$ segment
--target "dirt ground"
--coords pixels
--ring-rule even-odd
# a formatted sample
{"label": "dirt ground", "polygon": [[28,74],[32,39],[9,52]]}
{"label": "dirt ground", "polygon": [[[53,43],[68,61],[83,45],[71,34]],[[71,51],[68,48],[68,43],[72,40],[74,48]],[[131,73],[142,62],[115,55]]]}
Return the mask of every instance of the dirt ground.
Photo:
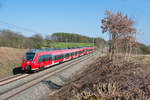
{"label": "dirt ground", "polygon": [[124,60],[121,56],[116,62],[109,61],[107,57],[101,57],[98,59],[85,70],[81,73],[75,77],[67,84],[59,90],[58,91],[58,92],[53,95],[49,96],[49,100],[99,100],[150,100],[150,57],[146,56],[137,56],[132,58],[128,61]]}
{"label": "dirt ground", "polygon": [[21,65],[22,59],[22,58],[24,54],[27,50],[23,49],[10,48],[6,47],[0,47],[0,79],[11,75],[16,74],[18,73]]}

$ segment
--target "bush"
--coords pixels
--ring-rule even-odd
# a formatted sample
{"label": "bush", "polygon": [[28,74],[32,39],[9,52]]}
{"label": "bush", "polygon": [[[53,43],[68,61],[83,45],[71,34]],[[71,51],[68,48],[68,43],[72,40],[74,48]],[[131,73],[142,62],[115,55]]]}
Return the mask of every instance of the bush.
{"label": "bush", "polygon": [[141,53],[146,54],[150,54],[150,48],[147,46],[143,44],[140,44],[139,49],[141,52]]}

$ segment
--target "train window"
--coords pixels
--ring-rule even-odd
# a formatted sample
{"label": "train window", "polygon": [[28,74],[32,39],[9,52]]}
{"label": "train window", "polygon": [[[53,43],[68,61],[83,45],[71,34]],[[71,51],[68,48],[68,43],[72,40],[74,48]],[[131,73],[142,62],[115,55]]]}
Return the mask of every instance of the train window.
{"label": "train window", "polygon": [[80,51],[78,51],[78,54],[80,54]]}
{"label": "train window", "polygon": [[38,63],[42,62],[42,56],[39,56],[38,61]]}
{"label": "train window", "polygon": [[55,57],[55,61],[60,59],[64,58],[64,55],[56,55]]}
{"label": "train window", "polygon": [[42,60],[44,63],[45,59],[45,55],[42,55]]}
{"label": "train window", "polygon": [[63,55],[59,55],[59,59],[62,59],[63,57]]}
{"label": "train window", "polygon": [[61,59],[61,55],[58,55],[58,60]]}
{"label": "train window", "polygon": [[51,60],[52,59],[52,55],[48,55],[48,60]]}
{"label": "train window", "polygon": [[41,56],[41,62],[43,62],[43,56]]}
{"label": "train window", "polygon": [[48,60],[48,55],[45,55],[45,60],[48,61],[49,59]]}
{"label": "train window", "polygon": [[65,57],[69,57],[70,56],[68,52],[66,55],[65,53]]}
{"label": "train window", "polygon": [[40,57],[39,55],[38,62],[42,62],[47,61],[52,59],[52,55],[41,55]]}
{"label": "train window", "polygon": [[59,55],[56,55],[55,57],[55,61],[58,60],[59,60]]}
{"label": "train window", "polygon": [[58,55],[58,61],[60,59],[60,55]]}
{"label": "train window", "polygon": [[54,57],[55,61],[57,60],[57,56]]}
{"label": "train window", "polygon": [[61,59],[60,55],[58,55],[58,60]]}
{"label": "train window", "polygon": [[79,54],[77,53],[79,52],[75,52],[75,55]]}
{"label": "train window", "polygon": [[83,51],[79,51],[79,54],[83,53],[81,52]]}
{"label": "train window", "polygon": [[42,57],[43,62],[46,61],[46,56],[44,54]]}
{"label": "train window", "polygon": [[46,59],[50,60],[50,58],[51,60],[50,55],[47,55],[48,58]]}
{"label": "train window", "polygon": [[74,56],[74,53],[72,51],[71,56]]}
{"label": "train window", "polygon": [[62,55],[59,55],[59,59],[62,59]]}
{"label": "train window", "polygon": [[33,60],[33,59],[35,55],[35,53],[26,53],[26,57],[25,55],[26,60],[29,60],[27,61],[32,60]]}
{"label": "train window", "polygon": [[61,59],[65,58],[64,57],[64,55],[61,55]]}

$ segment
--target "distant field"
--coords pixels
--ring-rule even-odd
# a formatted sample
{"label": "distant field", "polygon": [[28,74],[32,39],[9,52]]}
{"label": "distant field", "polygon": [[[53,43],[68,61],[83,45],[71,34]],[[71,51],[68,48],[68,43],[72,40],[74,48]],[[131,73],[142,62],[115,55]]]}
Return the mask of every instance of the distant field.
{"label": "distant field", "polygon": [[[93,43],[72,43],[58,42],[54,42],[50,44],[52,48],[61,48],[74,47],[78,47],[89,46],[93,46]],[[47,45],[46,43],[45,45]]]}

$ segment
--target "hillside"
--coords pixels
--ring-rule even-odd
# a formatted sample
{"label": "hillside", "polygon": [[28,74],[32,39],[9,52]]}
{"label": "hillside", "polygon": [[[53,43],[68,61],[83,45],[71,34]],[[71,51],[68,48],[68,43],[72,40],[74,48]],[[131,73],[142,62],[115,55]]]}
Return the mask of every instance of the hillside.
{"label": "hillside", "polygon": [[[93,46],[93,43],[76,43],[66,42],[68,43],[64,42],[51,42],[50,46],[51,44],[51,48],[67,48],[76,47],[80,47]],[[45,43],[42,44],[44,44],[43,47],[48,47],[48,45],[45,41]]]}
{"label": "hillside", "polygon": [[[38,34],[32,35],[34,36],[27,37],[19,33],[14,32],[10,30],[0,30],[0,46],[3,47],[8,47],[25,49],[32,48],[54,48],[63,47],[61,48],[68,47],[85,46],[89,46],[93,45],[93,42],[95,45],[99,45],[99,41],[98,43],[99,40],[102,45],[103,42],[103,44],[107,42],[104,39],[100,38],[94,38],[86,36],[80,35],[81,34],[65,33],[53,33],[52,35],[48,35],[45,37],[41,36],[43,35]],[[67,46],[66,44],[67,42]]]}
{"label": "hillside", "polygon": [[79,34],[73,33],[69,33],[59,32],[57,33],[53,33],[51,36],[51,40],[59,42],[67,42],[65,41],[70,42],[83,43],[93,43],[93,39],[96,40],[96,38],[91,38],[93,37],[84,36]]}
{"label": "hillside", "polygon": [[139,43],[138,47],[137,48],[137,52],[141,54],[150,54],[150,47],[146,46],[145,44]]}
{"label": "hillside", "polygon": [[9,47],[0,47],[0,78],[6,77],[15,74],[13,73],[18,73],[16,72],[12,72],[17,70],[16,69],[20,67],[21,65],[22,58],[24,54],[27,50],[25,49],[8,48]]}

